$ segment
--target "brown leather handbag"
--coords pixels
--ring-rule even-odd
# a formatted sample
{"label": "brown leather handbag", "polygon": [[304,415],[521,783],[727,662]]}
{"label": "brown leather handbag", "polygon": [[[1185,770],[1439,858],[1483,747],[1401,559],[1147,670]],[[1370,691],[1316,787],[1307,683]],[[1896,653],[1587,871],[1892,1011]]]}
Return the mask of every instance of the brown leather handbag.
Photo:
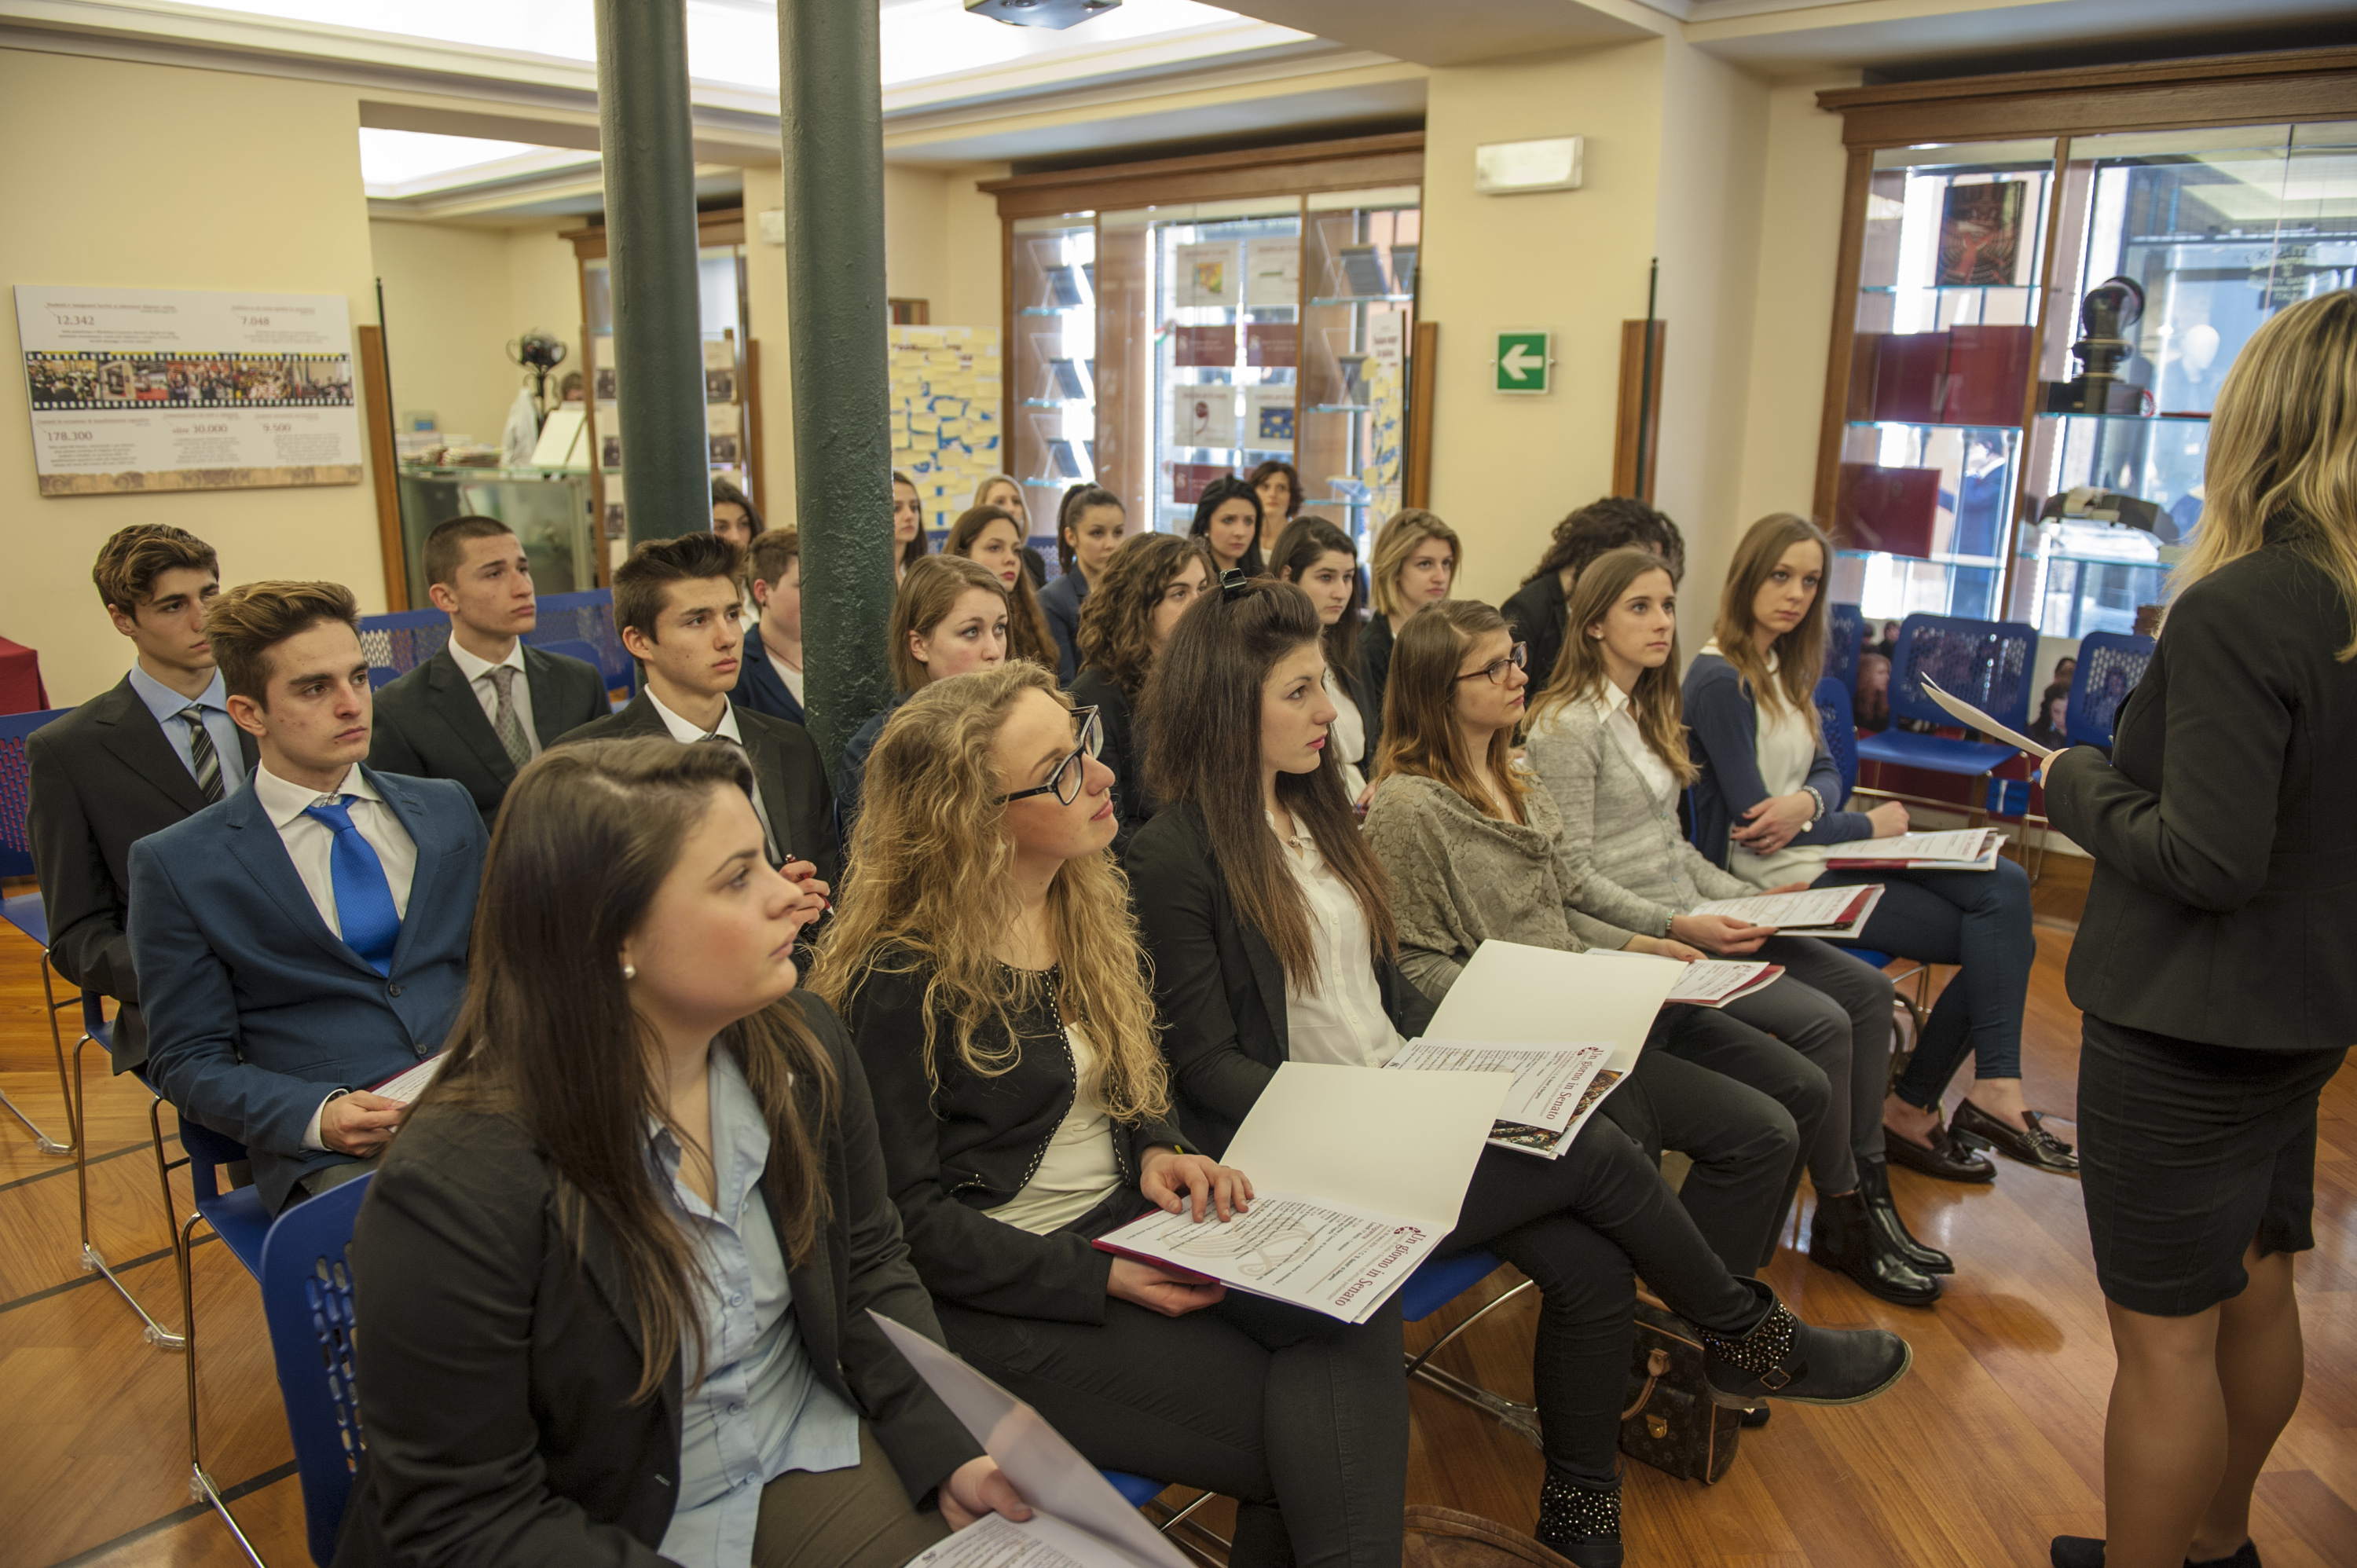
{"label": "brown leather handbag", "polygon": [[1572,1568],[1568,1561],[1526,1535],[1483,1518],[1429,1505],[1411,1505],[1405,1510],[1405,1540],[1402,1568]]}
{"label": "brown leather handbag", "polygon": [[1706,1356],[1698,1330],[1641,1290],[1635,1308],[1632,1366],[1618,1444],[1622,1454],[1678,1477],[1714,1483],[1725,1477],[1736,1455],[1743,1411],[1713,1403],[1706,1376]]}

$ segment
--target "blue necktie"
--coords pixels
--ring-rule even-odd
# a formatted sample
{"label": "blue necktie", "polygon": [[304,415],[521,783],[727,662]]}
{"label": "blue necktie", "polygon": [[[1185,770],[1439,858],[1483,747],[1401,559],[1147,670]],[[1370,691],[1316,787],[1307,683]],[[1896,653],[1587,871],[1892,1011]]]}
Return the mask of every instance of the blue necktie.
{"label": "blue necktie", "polygon": [[388,974],[400,930],[400,918],[380,857],[351,821],[349,803],[356,797],[339,795],[334,801],[305,808],[305,814],[328,826],[334,834],[330,865],[333,892],[343,940],[382,974]]}

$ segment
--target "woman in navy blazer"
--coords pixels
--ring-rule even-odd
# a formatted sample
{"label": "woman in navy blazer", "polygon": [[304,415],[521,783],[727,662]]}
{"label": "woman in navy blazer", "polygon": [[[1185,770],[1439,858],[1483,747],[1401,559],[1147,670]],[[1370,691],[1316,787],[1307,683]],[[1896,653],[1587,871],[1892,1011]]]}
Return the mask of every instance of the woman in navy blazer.
{"label": "woman in navy blazer", "polygon": [[1058,650],[1058,679],[1068,687],[1079,672],[1078,633],[1081,607],[1124,539],[1126,509],[1113,492],[1096,485],[1077,485],[1069,489],[1059,508],[1058,545],[1060,575],[1039,592],[1039,601]]}

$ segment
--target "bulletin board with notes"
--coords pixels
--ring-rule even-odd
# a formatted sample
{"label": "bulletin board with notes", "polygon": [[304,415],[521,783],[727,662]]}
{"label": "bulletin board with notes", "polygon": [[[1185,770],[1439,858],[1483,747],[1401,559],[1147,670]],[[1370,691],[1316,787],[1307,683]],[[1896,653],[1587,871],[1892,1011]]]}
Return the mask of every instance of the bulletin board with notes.
{"label": "bulletin board with notes", "polygon": [[1003,385],[1000,329],[994,328],[895,325],[888,329],[892,467],[916,482],[925,526],[935,547],[986,478],[1004,471],[1000,412]]}

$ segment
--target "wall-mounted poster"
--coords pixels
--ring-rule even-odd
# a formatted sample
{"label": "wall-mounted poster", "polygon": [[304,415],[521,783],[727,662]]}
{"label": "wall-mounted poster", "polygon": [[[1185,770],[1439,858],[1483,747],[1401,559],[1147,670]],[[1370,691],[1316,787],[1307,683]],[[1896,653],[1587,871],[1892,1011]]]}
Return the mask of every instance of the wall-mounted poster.
{"label": "wall-mounted poster", "polygon": [[19,285],[15,291],[26,371],[39,494],[49,495],[355,484],[362,478],[363,439],[356,406],[348,306],[343,295],[153,290]]}
{"label": "wall-mounted poster", "polygon": [[1289,384],[1264,384],[1246,387],[1245,429],[1242,445],[1247,448],[1269,450],[1292,448],[1295,441],[1296,415],[1296,388]]}
{"label": "wall-mounted poster", "polygon": [[1202,448],[1228,449],[1236,446],[1235,387],[1223,383],[1173,385],[1171,442],[1174,446]]}
{"label": "wall-mounted poster", "polygon": [[1293,306],[1298,303],[1300,244],[1298,237],[1254,238],[1245,242],[1246,305],[1254,306]]}
{"label": "wall-mounted poster", "polygon": [[2014,283],[2018,260],[2027,181],[2009,180],[1951,185],[1945,194],[1938,240],[1935,284],[1940,286],[2004,286]]}
{"label": "wall-mounted poster", "polygon": [[1183,244],[1174,248],[1174,277],[1177,305],[1180,307],[1235,307],[1242,304],[1239,246],[1233,242]]}

